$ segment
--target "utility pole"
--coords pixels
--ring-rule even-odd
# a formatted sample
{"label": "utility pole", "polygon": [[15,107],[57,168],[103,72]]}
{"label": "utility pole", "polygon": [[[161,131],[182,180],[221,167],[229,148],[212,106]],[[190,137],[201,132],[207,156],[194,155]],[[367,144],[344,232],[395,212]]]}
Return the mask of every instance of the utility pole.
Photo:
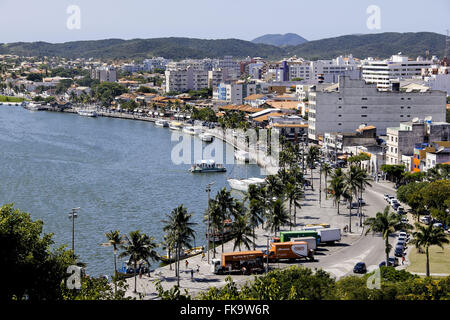
{"label": "utility pole", "polygon": [[71,213],[68,214],[69,219],[73,220],[72,221],[72,252],[73,258],[75,258],[74,245],[74,220],[78,217],[78,213],[77,211],[81,209],[78,206],[77,208],[73,208]]}

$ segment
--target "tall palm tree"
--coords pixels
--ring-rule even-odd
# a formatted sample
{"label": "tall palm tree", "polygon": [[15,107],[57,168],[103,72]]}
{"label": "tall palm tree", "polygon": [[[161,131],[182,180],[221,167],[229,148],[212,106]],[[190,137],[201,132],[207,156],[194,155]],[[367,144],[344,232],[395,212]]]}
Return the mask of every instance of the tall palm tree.
{"label": "tall palm tree", "polygon": [[340,213],[340,202],[341,198],[345,196],[346,194],[344,175],[341,168],[337,168],[339,169],[334,170],[332,177],[328,186],[327,192],[332,194],[332,195],[334,199],[334,204],[337,205],[337,210],[338,216]]}
{"label": "tall palm tree", "polygon": [[215,238],[217,233],[220,229],[223,224],[222,211],[218,204],[218,202],[214,199],[210,199],[208,209],[206,210],[206,214],[204,218],[205,223],[209,220],[210,227],[209,225],[208,235],[213,235],[212,243],[213,241],[213,258],[215,258],[216,252],[216,243]]}
{"label": "tall palm tree", "polygon": [[442,228],[434,227],[431,223],[427,226],[423,226],[417,222],[415,225],[417,231],[413,232],[413,238],[410,242],[418,248],[421,248],[425,247],[426,259],[426,276],[429,277],[430,275],[429,247],[432,245],[436,245],[442,248],[444,244],[448,244],[450,242],[448,238],[445,234]]}
{"label": "tall palm tree", "polygon": [[240,252],[241,250],[241,245],[244,245],[249,251],[251,245],[255,246],[254,240],[253,242],[249,237],[254,237],[253,230],[250,223],[250,219],[249,215],[245,214],[245,215],[238,216],[235,220],[233,224],[232,230],[234,239],[233,251],[235,251],[238,246]]}
{"label": "tall palm tree", "polygon": [[319,158],[319,147],[314,145],[312,145],[309,149],[306,156],[306,161],[309,166],[311,170],[311,186],[313,190],[313,168],[315,163]]}
{"label": "tall palm tree", "polygon": [[220,225],[221,238],[222,252],[224,251],[224,221],[230,217],[233,211],[233,208],[235,203],[230,191],[227,191],[225,187],[223,189],[219,190],[219,191],[216,196],[215,200],[217,201],[217,204],[220,209],[221,214],[222,222]]}
{"label": "tall palm tree", "polygon": [[[253,239],[257,239],[256,238],[255,230],[258,225],[264,221],[263,219],[264,213],[266,207],[264,193],[264,187],[253,184],[252,183],[249,187],[245,197],[249,202],[248,207],[249,223],[253,230]],[[256,244],[254,242],[254,249],[256,248]]]}
{"label": "tall palm tree", "polygon": [[276,235],[276,234],[280,229],[280,227],[284,225],[288,225],[290,220],[290,217],[284,206],[283,201],[282,199],[276,199],[275,201],[271,201],[270,207],[269,210],[269,214],[267,224],[267,229],[268,229]]}
{"label": "tall palm tree", "polygon": [[189,214],[183,204],[176,208],[172,210],[170,214],[166,215],[167,220],[162,221],[165,225],[163,229],[169,236],[174,238],[175,247],[176,255],[176,267],[177,283],[179,287],[180,271],[179,273],[180,256],[181,252],[185,247],[192,248],[191,242],[195,239],[195,232],[193,227],[196,223],[191,222],[192,214]]}
{"label": "tall palm tree", "polygon": [[117,290],[116,280],[117,278],[117,262],[116,262],[118,247],[123,244],[124,240],[124,236],[120,234],[120,230],[116,230],[112,231],[105,233],[106,239],[107,237],[107,242],[102,244],[102,246],[112,246],[113,248],[114,260],[114,275],[115,293]]}
{"label": "tall palm tree", "polygon": [[[371,187],[372,186],[370,182],[371,178],[369,174],[364,170],[358,167],[359,174],[357,175],[357,179],[359,186],[359,192],[360,198],[362,198],[363,192],[367,186]],[[358,208],[360,216],[360,226],[362,226],[362,218],[361,205],[361,201],[358,201]]]}
{"label": "tall palm tree", "polygon": [[389,256],[390,251],[392,247],[389,242],[389,237],[395,232],[399,230],[409,230],[412,226],[406,223],[401,223],[401,216],[395,213],[391,212],[389,206],[386,206],[383,212],[377,212],[376,217],[372,217],[367,219],[364,224],[368,226],[368,228],[365,233],[366,236],[369,232],[376,233],[381,233],[382,237],[385,242],[386,266],[388,266]]}
{"label": "tall palm tree", "polygon": [[303,190],[300,184],[296,183],[295,184],[295,181],[288,183],[285,188],[285,193],[286,197],[289,201],[289,215],[291,219],[292,217],[292,205],[294,208],[294,222],[292,225],[292,219],[290,225],[291,229],[293,227],[291,226],[296,226],[296,208],[301,206],[300,205],[300,201],[303,197]]}
{"label": "tall palm tree", "polygon": [[344,180],[345,188],[346,188],[349,201],[349,232],[351,232],[351,224],[352,208],[353,198],[358,199],[358,192],[360,184],[360,173],[361,175],[359,168],[356,166],[351,166],[349,171],[344,175]]}
{"label": "tall palm tree", "polygon": [[323,173],[325,177],[325,186],[327,186],[328,182],[328,175],[329,177],[332,173],[332,169],[333,170],[330,164],[325,162],[325,163],[322,164],[321,169],[321,173]]}
{"label": "tall palm tree", "polygon": [[158,259],[158,255],[154,250],[157,246],[157,244],[153,242],[154,238],[142,233],[138,230],[134,231],[131,231],[128,236],[125,236],[123,244],[121,246],[124,251],[119,254],[119,257],[125,257],[129,256],[129,262],[132,262],[134,267],[134,276],[135,282],[134,289],[134,293],[136,293],[137,281],[136,275],[137,265],[140,261],[144,261],[148,263],[149,271],[150,269],[149,259],[156,260]]}

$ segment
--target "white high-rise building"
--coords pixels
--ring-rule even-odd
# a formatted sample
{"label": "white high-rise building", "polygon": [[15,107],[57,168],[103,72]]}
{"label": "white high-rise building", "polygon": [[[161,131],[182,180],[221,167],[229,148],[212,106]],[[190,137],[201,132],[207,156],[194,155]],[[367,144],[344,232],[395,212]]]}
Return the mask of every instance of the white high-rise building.
{"label": "white high-rise building", "polygon": [[390,89],[392,80],[398,80],[411,78],[415,76],[420,76],[423,68],[428,68],[434,62],[430,60],[424,60],[420,57],[415,60],[412,60],[405,56],[400,54],[394,55],[389,59],[383,60],[377,60],[370,58],[362,61],[362,78],[369,84],[375,84],[380,91],[386,91]]}

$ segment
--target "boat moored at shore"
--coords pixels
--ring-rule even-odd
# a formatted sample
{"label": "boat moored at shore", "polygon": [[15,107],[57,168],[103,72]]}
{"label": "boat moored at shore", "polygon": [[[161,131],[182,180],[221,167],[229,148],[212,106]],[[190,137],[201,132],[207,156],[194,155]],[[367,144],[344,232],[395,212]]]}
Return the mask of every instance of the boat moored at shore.
{"label": "boat moored at shore", "polygon": [[91,117],[97,117],[97,114],[95,110],[89,109],[78,109],[77,111],[77,115],[78,114],[82,116]]}
{"label": "boat moored at shore", "polygon": [[265,183],[265,179],[261,178],[251,177],[253,178],[241,179],[227,179],[228,182],[231,188],[237,190],[245,192],[249,191],[248,190],[249,186],[253,184],[258,185]]}
{"label": "boat moored at shore", "polygon": [[195,173],[201,173],[220,172],[226,172],[226,168],[221,164],[216,164],[214,160],[208,159],[210,160],[200,160],[195,163],[189,170],[190,172]]}
{"label": "boat moored at shore", "polygon": [[199,137],[202,141],[207,142],[212,142],[213,140],[213,136],[211,134],[205,133],[203,133],[199,135]]}
{"label": "boat moored at shore", "polygon": [[169,127],[169,122],[166,120],[158,119],[160,120],[156,120],[155,123],[155,125],[162,127]]}

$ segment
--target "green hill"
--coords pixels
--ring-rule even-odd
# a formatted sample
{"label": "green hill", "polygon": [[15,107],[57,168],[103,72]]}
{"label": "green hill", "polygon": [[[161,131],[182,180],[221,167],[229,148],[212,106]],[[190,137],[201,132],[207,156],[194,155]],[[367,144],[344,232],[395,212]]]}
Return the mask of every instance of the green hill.
{"label": "green hill", "polygon": [[118,39],[112,39],[58,43],[37,42],[29,43],[21,42],[5,44],[0,44],[0,54],[14,54],[22,56],[58,56],[70,58],[89,58],[116,59],[129,58],[138,59],[156,56],[161,56],[172,59],[218,57],[229,55],[242,58],[248,56],[253,57],[257,56],[272,59],[278,59],[295,55],[309,59],[329,59],[340,55],[351,54],[359,58],[373,57],[386,58],[399,52],[411,57],[424,56],[427,49],[431,55],[443,56],[445,45],[445,36],[440,34],[428,32],[408,33],[390,33],[383,33],[360,35],[349,35],[307,42],[294,46],[281,47],[236,39],[221,39],[211,40],[173,37],[167,38],[139,39],[124,40]]}
{"label": "green hill", "polygon": [[253,43],[259,43],[272,45],[280,47],[290,46],[292,45],[293,46],[305,43],[307,40],[300,36],[296,34],[292,33],[288,33],[284,34],[267,34],[259,37],[252,40]]}

